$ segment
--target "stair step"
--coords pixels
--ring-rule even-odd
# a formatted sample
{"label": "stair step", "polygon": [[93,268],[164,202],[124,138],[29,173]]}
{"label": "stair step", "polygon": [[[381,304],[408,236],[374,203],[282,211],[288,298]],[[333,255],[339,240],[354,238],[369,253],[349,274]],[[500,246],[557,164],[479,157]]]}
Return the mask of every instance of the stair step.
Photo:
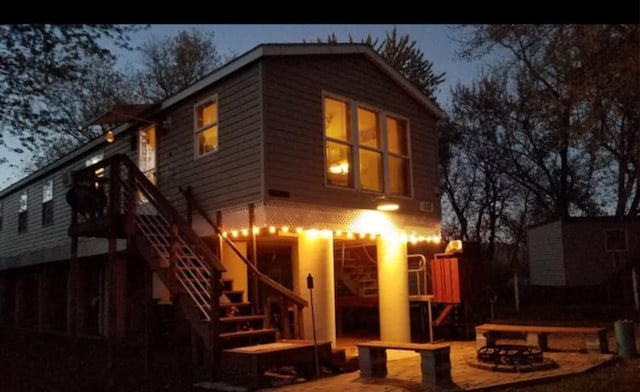
{"label": "stair step", "polygon": [[240,322],[255,321],[264,320],[266,316],[262,315],[242,315],[238,316],[226,317],[222,317],[218,320],[223,323]]}
{"label": "stair step", "polygon": [[233,332],[223,333],[220,334],[220,338],[224,340],[234,339],[240,337],[249,337],[256,336],[273,334],[275,337],[275,333],[279,330],[270,328],[268,329],[246,330]]}

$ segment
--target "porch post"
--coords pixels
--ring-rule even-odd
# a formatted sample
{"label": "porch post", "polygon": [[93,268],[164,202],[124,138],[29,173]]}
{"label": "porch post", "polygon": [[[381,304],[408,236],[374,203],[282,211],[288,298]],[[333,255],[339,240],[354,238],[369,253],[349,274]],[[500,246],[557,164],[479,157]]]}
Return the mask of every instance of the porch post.
{"label": "porch post", "polygon": [[315,327],[317,340],[322,341],[330,340],[334,347],[336,343],[335,302],[335,288],[333,250],[333,234],[329,231],[306,230],[298,234],[298,246],[297,259],[294,268],[294,275],[296,283],[295,291],[310,303],[303,311],[302,334],[304,339],[311,339],[313,335],[313,327],[311,309],[311,294],[307,288],[307,277],[310,273],[314,279],[313,302],[316,323]]}
{"label": "porch post", "polygon": [[377,239],[378,290],[379,298],[379,308],[380,340],[399,342],[411,342],[411,336],[409,302],[408,270],[407,249],[406,243],[397,236],[384,236],[380,235]]}

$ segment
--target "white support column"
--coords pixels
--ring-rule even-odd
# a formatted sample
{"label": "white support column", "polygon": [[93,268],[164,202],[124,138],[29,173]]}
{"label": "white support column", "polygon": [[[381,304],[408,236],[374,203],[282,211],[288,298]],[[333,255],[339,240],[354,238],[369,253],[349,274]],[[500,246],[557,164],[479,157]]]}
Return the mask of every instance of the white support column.
{"label": "white support column", "polygon": [[329,231],[308,230],[298,234],[298,243],[297,262],[293,269],[295,284],[294,288],[309,302],[309,306],[303,310],[303,329],[302,334],[304,339],[313,339],[313,327],[311,309],[311,293],[307,286],[307,277],[310,273],[315,284],[312,291],[315,320],[315,329],[317,341],[331,341],[334,347],[336,343],[335,306],[335,288],[333,250],[333,234]]}
{"label": "white support column", "polygon": [[411,332],[409,302],[407,244],[397,236],[378,236],[377,243],[378,284],[379,304],[380,340],[399,342],[411,342]]}
{"label": "white support column", "polygon": [[[248,301],[248,267],[242,260],[224,240],[221,255],[221,261],[227,270],[221,274],[223,278],[233,279],[233,290],[243,290],[243,301]],[[242,241],[234,242],[234,243],[243,256],[247,257],[247,242]]]}

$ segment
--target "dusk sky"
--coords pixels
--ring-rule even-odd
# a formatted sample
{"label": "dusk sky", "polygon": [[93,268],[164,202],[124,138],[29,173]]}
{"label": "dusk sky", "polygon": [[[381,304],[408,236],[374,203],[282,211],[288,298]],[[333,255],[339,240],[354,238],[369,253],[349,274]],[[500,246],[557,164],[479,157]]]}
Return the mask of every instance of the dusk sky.
{"label": "dusk sky", "polygon": [[[357,42],[369,34],[375,38],[384,39],[385,33],[391,31],[395,25],[387,24],[363,25],[365,24],[349,25],[323,24],[303,25],[286,24],[284,25],[266,24],[236,25],[232,24],[212,25],[153,25],[133,38],[133,45],[138,45],[148,40],[153,36],[160,39],[175,35],[178,31],[194,28],[215,32],[214,42],[219,52],[224,56],[239,55],[263,43],[289,43],[316,42],[317,38],[325,39],[333,32],[340,42],[347,42],[350,36]],[[436,74],[445,73],[445,81],[440,87],[437,97],[440,104],[446,108],[449,98],[449,90],[457,83],[468,84],[479,75],[482,66],[480,62],[469,63],[455,58],[455,53],[459,46],[455,39],[456,32],[451,25],[434,24],[410,25],[396,25],[399,36],[407,34],[416,41],[416,45],[433,64],[433,70]],[[0,190],[25,177],[20,168],[31,159],[27,152],[21,155],[7,155],[13,164],[0,166]],[[119,56],[122,65],[135,65],[139,60],[137,53],[123,53]],[[8,154],[4,148],[0,148],[0,154],[4,155]]]}

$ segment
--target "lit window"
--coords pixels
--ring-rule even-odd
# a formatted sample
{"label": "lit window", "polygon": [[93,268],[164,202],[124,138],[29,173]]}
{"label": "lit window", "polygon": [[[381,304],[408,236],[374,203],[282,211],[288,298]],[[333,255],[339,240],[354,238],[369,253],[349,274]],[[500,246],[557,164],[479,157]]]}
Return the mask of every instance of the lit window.
{"label": "lit window", "polygon": [[195,132],[196,156],[198,157],[218,150],[218,107],[216,99],[211,99],[195,107]]}
{"label": "lit window", "polygon": [[43,184],[42,203],[42,226],[47,226],[53,224],[53,181],[54,180],[50,179]]}
{"label": "lit window", "polygon": [[28,220],[28,196],[26,191],[20,195],[19,201],[18,220],[18,232],[22,233],[27,230]]}
{"label": "lit window", "polygon": [[330,185],[344,186],[349,187],[353,186],[352,163],[352,154],[351,135],[348,104],[344,102],[329,98],[325,98],[325,107],[324,111],[325,119],[325,132],[327,140],[326,145],[327,180]]}
{"label": "lit window", "polygon": [[[326,169],[327,184],[348,187],[382,193],[403,196],[411,196],[411,172],[409,148],[408,122],[396,116],[390,115],[383,111],[357,105],[353,101],[331,97],[324,97]],[[351,133],[351,124],[353,124],[357,132]]]}
{"label": "lit window", "polygon": [[393,194],[406,196],[410,195],[410,181],[409,150],[407,132],[407,122],[387,115],[386,122],[388,160],[389,182],[389,193]]}
{"label": "lit window", "polygon": [[[97,163],[103,160],[104,158],[104,154],[105,153],[101,152],[85,160],[85,167],[87,167]],[[104,167],[100,167],[95,170],[95,173],[96,177],[103,177],[105,173],[104,174],[105,170]]]}

